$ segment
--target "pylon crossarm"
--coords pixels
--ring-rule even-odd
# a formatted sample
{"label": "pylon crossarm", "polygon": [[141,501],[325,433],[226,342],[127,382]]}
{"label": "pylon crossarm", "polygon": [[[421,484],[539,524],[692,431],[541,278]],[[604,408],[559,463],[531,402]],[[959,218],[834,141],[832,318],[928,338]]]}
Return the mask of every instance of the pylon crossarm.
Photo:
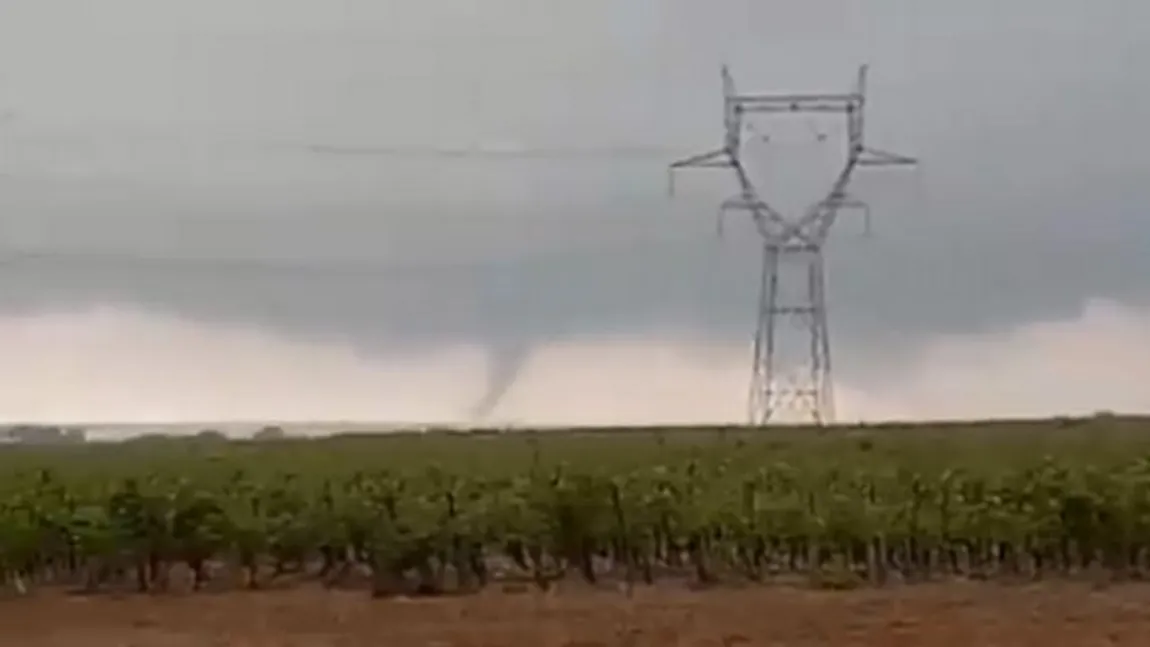
{"label": "pylon crossarm", "polygon": [[863,212],[864,224],[864,236],[869,236],[871,218],[870,205],[852,196],[842,195],[833,198],[829,198],[820,204],[820,210],[809,224],[810,238],[821,244],[827,240],[840,212],[844,210],[858,210]]}
{"label": "pylon crossarm", "polygon": [[674,196],[675,180],[675,170],[690,168],[712,168],[717,169],[730,168],[734,162],[729,150],[726,147],[696,155],[674,162],[668,166],[668,195]]}
{"label": "pylon crossarm", "polygon": [[[863,237],[869,237],[871,233],[871,209],[869,204],[859,199],[852,196],[845,196],[839,198],[833,205],[835,211],[840,212],[843,210],[854,210],[862,212],[864,224],[864,228]],[[824,224],[820,224],[820,232],[824,239],[829,235],[829,230],[834,224],[832,219]]]}
{"label": "pylon crossarm", "polygon": [[[777,239],[783,241],[794,238],[799,238],[805,243],[810,243],[805,232],[800,224],[790,222],[779,212],[759,197],[756,190],[740,160],[736,157],[731,157],[731,163],[740,185],[741,193],[740,198],[733,198],[724,203],[729,210],[739,209],[751,212],[755,223],[761,235],[768,239]],[[770,222],[779,226],[778,231],[773,231],[769,226]]]}
{"label": "pylon crossarm", "polygon": [[689,168],[728,168],[731,164],[731,159],[729,151],[725,148],[722,148],[689,157],[675,162],[669,165],[670,169]]}
{"label": "pylon crossarm", "polygon": [[825,198],[811,206],[803,216],[793,225],[797,230],[806,231],[813,228],[817,230],[822,229],[821,223],[827,219],[828,205],[832,204],[846,194],[849,185],[858,162],[857,156],[851,155],[832,185]]}
{"label": "pylon crossarm", "polygon": [[749,102],[744,101],[739,104],[743,114],[763,113],[784,114],[813,113],[847,113],[855,109],[856,103],[849,99],[804,99],[797,101],[778,100],[773,97],[765,97]]}
{"label": "pylon crossarm", "polygon": [[917,159],[911,157],[870,148],[865,148],[857,159],[860,166],[910,166],[917,165]]}
{"label": "pylon crossarm", "polygon": [[779,244],[797,240],[802,247],[808,247],[815,244],[814,240],[809,232],[794,229],[793,224],[787,221],[767,204],[761,201],[749,200],[742,196],[736,196],[723,202],[720,207],[720,217],[725,216],[726,212],[733,211],[749,211],[759,233],[763,238]]}

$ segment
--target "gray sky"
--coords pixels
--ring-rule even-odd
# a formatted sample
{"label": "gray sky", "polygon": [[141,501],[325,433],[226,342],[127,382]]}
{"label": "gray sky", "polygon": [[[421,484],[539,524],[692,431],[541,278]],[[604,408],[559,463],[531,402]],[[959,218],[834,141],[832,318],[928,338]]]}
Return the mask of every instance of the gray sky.
{"label": "gray sky", "polygon": [[[509,375],[538,347],[590,335],[646,335],[667,329],[718,344],[742,343],[750,333],[757,260],[750,228],[733,222],[722,242],[714,237],[714,208],[731,186],[720,177],[682,179],[675,200],[665,196],[665,162],[717,145],[720,135],[718,67],[729,62],[742,90],[846,90],[859,62],[872,64],[869,136],[872,144],[922,158],[920,170],[862,179],[858,190],[875,208],[875,238],[859,240],[860,223],[844,220],[832,245],[830,279],[838,369],[853,380],[879,379],[938,335],[969,335],[1077,315],[1091,298],[1144,305],[1150,292],[1148,148],[1144,115],[1150,114],[1150,94],[1138,80],[1136,61],[1150,60],[1150,6],[1132,0],[1019,2],[688,0],[584,0],[579,2],[358,0],[9,0],[0,5],[0,107],[12,113],[0,126],[0,230],[7,259],[0,277],[0,307],[13,316],[117,304],[195,321],[252,325],[284,335],[344,342],[368,354],[386,347],[438,349],[458,343],[479,345],[501,358],[494,370]],[[544,160],[449,160],[313,153],[310,146],[449,148],[636,148],[644,155]],[[779,199],[807,200],[785,190],[809,175],[799,166]],[[806,151],[815,164],[829,160],[826,150]]]}

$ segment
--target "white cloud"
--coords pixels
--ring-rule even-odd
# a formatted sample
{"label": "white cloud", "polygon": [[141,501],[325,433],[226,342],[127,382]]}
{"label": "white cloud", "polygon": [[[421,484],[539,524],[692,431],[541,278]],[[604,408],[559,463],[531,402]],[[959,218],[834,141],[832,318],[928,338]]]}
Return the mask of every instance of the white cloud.
{"label": "white cloud", "polygon": [[[373,357],[361,356],[348,347],[312,340],[289,339],[264,330],[191,322],[141,311],[102,308],[83,312],[60,312],[0,319],[0,347],[10,367],[0,391],[0,419],[15,421],[96,422],[183,422],[213,420],[300,420],[461,421],[485,388],[484,356],[480,348],[461,345],[420,356],[397,351]],[[1093,302],[1076,319],[1037,323],[983,335],[940,338],[930,341],[897,378],[879,383],[839,384],[839,410],[842,420],[980,417],[1087,413],[1100,410],[1150,411],[1150,313],[1107,302]],[[746,349],[707,346],[678,334],[654,332],[642,338],[574,339],[537,349],[494,414],[496,420],[525,424],[625,424],[740,421],[743,416],[747,373]]]}

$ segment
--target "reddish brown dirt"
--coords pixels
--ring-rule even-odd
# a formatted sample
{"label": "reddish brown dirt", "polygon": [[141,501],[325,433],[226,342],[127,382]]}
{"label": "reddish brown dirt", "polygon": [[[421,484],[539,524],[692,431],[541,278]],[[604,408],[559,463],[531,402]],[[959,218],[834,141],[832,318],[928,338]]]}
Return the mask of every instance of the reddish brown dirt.
{"label": "reddish brown dirt", "polygon": [[633,599],[611,592],[495,593],[451,599],[378,601],[360,593],[306,589],[260,593],[237,593],[160,597],[82,598],[51,594],[0,602],[0,645],[26,647],[547,647],[661,646],[832,646],[1041,647],[1150,646],[1150,586],[1121,586],[1102,590],[1074,584],[1015,586],[957,584],[846,592],[768,589],[696,592],[662,590],[637,592]]}

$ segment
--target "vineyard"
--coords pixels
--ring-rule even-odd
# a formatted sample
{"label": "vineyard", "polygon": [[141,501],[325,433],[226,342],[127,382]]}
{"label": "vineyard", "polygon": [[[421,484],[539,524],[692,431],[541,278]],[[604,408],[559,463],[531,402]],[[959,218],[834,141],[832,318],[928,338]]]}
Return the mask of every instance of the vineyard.
{"label": "vineyard", "polygon": [[333,588],[361,587],[375,596],[470,593],[493,585],[550,588],[559,580],[630,589],[664,583],[700,586],[799,584],[825,588],[872,587],[946,579],[1068,579],[1087,574],[1133,580],[1150,574],[1150,421],[1102,416],[1091,419],[921,427],[856,427],[825,430],[672,429],[481,433],[436,433],[239,442],[174,439],[45,448],[9,446],[0,451],[0,565],[8,594],[61,586],[80,592],[169,590],[179,571],[187,588],[274,587],[288,581],[312,580]]}

